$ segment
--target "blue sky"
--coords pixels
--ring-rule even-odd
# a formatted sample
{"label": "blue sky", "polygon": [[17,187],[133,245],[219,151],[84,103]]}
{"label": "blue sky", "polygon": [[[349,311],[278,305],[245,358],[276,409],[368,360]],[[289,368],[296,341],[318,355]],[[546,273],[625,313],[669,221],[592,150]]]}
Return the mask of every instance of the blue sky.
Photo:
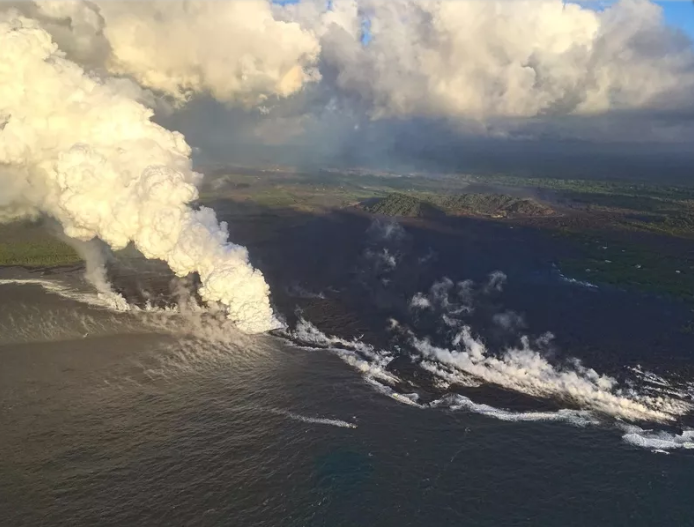
{"label": "blue sky", "polygon": [[658,1],[657,3],[663,7],[666,20],[669,24],[679,28],[686,32],[690,37],[694,38],[694,3],[690,0],[673,0],[669,1]]}
{"label": "blue sky", "polygon": [[[682,30],[694,40],[694,1],[690,0],[659,0],[655,2],[662,6],[666,20],[669,24]],[[280,4],[286,4],[295,3],[299,0],[273,0],[273,2]],[[610,2],[602,2],[598,0],[598,3],[608,3]]]}

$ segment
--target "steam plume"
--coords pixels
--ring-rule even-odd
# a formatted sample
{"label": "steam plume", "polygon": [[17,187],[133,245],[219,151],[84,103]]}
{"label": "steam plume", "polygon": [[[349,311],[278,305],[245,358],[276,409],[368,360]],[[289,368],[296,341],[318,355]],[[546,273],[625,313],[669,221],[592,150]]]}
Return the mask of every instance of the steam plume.
{"label": "steam plume", "polygon": [[200,294],[206,301],[222,303],[232,320],[245,332],[263,332],[277,325],[269,301],[269,289],[261,273],[250,266],[246,249],[227,242],[227,224],[217,222],[214,212],[207,208],[193,209],[188,205],[197,198],[196,184],[201,177],[191,169],[190,150],[182,135],[167,130],[151,122],[152,111],[134,100],[120,83],[99,80],[65,57],[47,32],[34,20],[10,12],[0,15],[0,167],[0,188],[12,188],[11,207],[4,217],[21,217],[44,213],[58,220],[67,236],[85,241],[98,237],[116,250],[132,243],[148,258],[164,260],[178,276],[199,272],[202,284]]}
{"label": "steam plume", "polygon": [[108,279],[106,264],[110,255],[107,248],[104,244],[97,239],[93,239],[86,241],[72,238],[65,236],[56,225],[54,229],[58,237],[75,249],[75,250],[85,262],[85,279],[93,286],[101,300],[114,309],[121,311],[125,311],[129,309],[128,301],[120,294],[113,289]]}

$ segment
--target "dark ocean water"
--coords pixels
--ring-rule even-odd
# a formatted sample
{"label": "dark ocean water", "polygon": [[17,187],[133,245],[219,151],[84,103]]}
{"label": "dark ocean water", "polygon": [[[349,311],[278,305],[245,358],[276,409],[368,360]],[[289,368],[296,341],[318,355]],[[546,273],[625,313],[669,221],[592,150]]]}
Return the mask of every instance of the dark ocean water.
{"label": "dark ocean water", "polygon": [[[0,526],[164,525],[169,526],[631,526],[693,526],[694,454],[683,448],[660,453],[625,442],[618,421],[579,427],[566,422],[505,421],[463,410],[415,407],[383,394],[334,352],[297,346],[274,336],[245,337],[227,328],[187,332],[178,319],[170,315],[114,313],[29,285],[0,284]],[[508,289],[479,313],[481,325],[488,311],[523,310],[528,335],[554,330],[561,350],[586,360],[601,373],[617,374],[632,363],[687,373],[691,348],[671,329],[688,315],[685,308],[665,301],[560,283],[537,245],[523,253],[496,236],[496,246],[483,235],[464,247],[430,238],[420,248],[416,232],[408,244],[389,248],[398,255],[398,271],[373,270],[367,248],[378,254],[383,247],[367,237],[369,226],[357,222],[351,231],[343,224],[298,231],[290,249],[255,246],[283,313],[289,317],[296,306],[324,332],[359,337],[381,347],[388,344],[383,328],[388,317],[407,317],[400,303],[438,277],[482,279],[507,258]],[[314,246],[316,240],[341,246],[332,252],[343,264],[310,262],[316,254],[299,248]],[[272,250],[284,250],[283,267],[270,265]],[[435,268],[422,271],[429,248],[437,254]],[[342,233],[339,242],[328,232],[333,228]]]}

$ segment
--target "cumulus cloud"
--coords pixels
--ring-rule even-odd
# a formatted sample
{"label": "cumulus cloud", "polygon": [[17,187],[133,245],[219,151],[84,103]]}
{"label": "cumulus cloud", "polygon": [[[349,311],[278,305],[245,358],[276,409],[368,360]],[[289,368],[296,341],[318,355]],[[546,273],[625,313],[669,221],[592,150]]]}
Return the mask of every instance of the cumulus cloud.
{"label": "cumulus cloud", "polygon": [[[664,26],[659,6],[645,0],[624,0],[600,12],[579,5],[558,0],[509,1],[469,0],[367,0],[357,3],[352,0],[336,0],[332,11],[340,14],[337,21],[327,20],[321,42],[326,74],[337,88],[356,97],[366,105],[373,117],[437,116],[451,118],[480,119],[570,114],[594,114],[612,110],[659,105],[663,99],[684,98],[694,87],[694,55],[689,40]],[[362,28],[364,19],[369,21],[369,42],[364,46]]]}
{"label": "cumulus cloud", "polygon": [[[648,144],[650,153],[659,145],[670,145],[680,153],[691,147],[694,130],[694,54],[691,39],[665,24],[659,6],[647,0],[621,0],[598,10],[598,3],[554,0],[333,0],[302,0],[294,4],[270,8],[275,21],[293,23],[317,42],[318,50],[302,67],[313,74],[289,97],[268,96],[254,111],[243,105],[228,110],[229,99],[215,108],[214,127],[197,125],[201,119],[190,118],[199,108],[187,110],[174,123],[202,146],[223,144],[214,153],[251,163],[262,157],[263,162],[376,165],[402,170],[414,168],[473,169],[493,163],[495,171],[519,167],[542,171],[548,157],[560,158],[559,167],[567,171],[566,155],[576,151],[575,139],[599,149],[605,144],[613,145],[608,153],[624,160],[635,152],[624,152],[619,142]],[[577,176],[614,160],[587,161],[606,152],[591,150],[575,156],[582,165],[571,162]],[[278,148],[249,150],[245,145],[291,145],[291,149]],[[645,170],[640,161],[624,169],[625,175]],[[670,168],[684,175],[686,169]],[[660,151],[659,160],[669,155]]]}
{"label": "cumulus cloud", "polygon": [[589,115],[619,110],[689,104],[694,84],[694,54],[691,41],[664,23],[660,7],[648,0],[621,0],[602,10],[562,0],[375,0],[304,0],[288,5],[275,5],[265,0],[214,1],[69,1],[28,2],[22,8],[40,21],[67,54],[86,65],[100,64],[111,72],[133,77],[142,85],[181,100],[204,91],[221,101],[257,105],[293,94],[321,79],[336,98],[357,101],[372,118],[443,117],[450,119],[486,120],[557,115]]}
{"label": "cumulus cloud", "polygon": [[100,65],[111,73],[130,76],[143,86],[165,94],[182,103],[196,93],[207,92],[220,101],[256,106],[269,97],[285,97],[300,90],[304,84],[318,79],[319,75],[314,66],[320,47],[315,36],[294,22],[278,20],[274,17],[270,3],[263,0],[244,0],[227,2],[174,0],[165,2],[151,1],[102,1],[88,2],[74,0],[39,2],[34,6],[30,4],[22,8],[41,21],[45,28],[71,58],[91,66]]}
{"label": "cumulus cloud", "polygon": [[[393,140],[393,133],[412,119],[448,122],[448,135],[533,139],[551,137],[640,141],[681,142],[692,129],[691,118],[683,117],[683,109],[694,110],[694,49],[688,37],[665,24],[660,7],[650,0],[621,0],[599,10],[594,3],[547,0],[302,0],[282,6],[265,0],[210,1],[166,1],[74,0],[0,3],[0,10],[12,4],[42,25],[68,57],[93,70],[132,79],[145,89],[139,98],[150,106],[156,103],[147,90],[166,95],[180,105],[204,94],[232,107],[249,109],[248,116],[230,112],[227,133],[243,143],[312,144],[309,155],[328,157],[348,151],[359,156],[355,162],[382,161],[383,155],[366,153]],[[390,124],[371,130],[367,123],[381,120]]]}

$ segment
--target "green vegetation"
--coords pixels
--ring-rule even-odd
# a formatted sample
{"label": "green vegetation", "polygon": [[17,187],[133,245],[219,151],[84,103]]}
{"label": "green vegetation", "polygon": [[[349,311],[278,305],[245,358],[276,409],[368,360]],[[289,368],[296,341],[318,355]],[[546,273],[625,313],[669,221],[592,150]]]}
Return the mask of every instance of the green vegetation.
{"label": "green vegetation", "polygon": [[0,224],[0,266],[49,267],[53,266],[74,265],[80,263],[81,259],[73,249],[53,236],[40,224],[19,222],[10,224]]}
{"label": "green vegetation", "polygon": [[451,214],[475,214],[499,217],[514,216],[544,216],[553,214],[552,209],[531,199],[525,198],[519,198],[501,194],[486,194],[467,193],[446,197],[442,197],[434,201],[443,209]]}
{"label": "green vegetation", "polygon": [[459,215],[471,214],[497,217],[520,216],[545,216],[553,213],[552,209],[533,200],[498,194],[486,194],[466,193],[449,196],[429,195],[412,196],[399,193],[390,194],[374,203],[365,205],[364,209],[371,213],[392,216],[415,217],[433,217],[444,214]]}
{"label": "green vegetation", "polygon": [[531,188],[553,190],[563,192],[574,192],[583,194],[604,195],[613,195],[681,200],[694,199],[694,188],[668,185],[653,185],[623,181],[612,181],[585,179],[539,178],[526,178],[513,176],[495,175],[487,176],[462,176],[466,181],[503,186],[522,188]]}
{"label": "green vegetation", "polygon": [[[600,221],[607,229],[648,231],[683,237],[694,237],[694,188],[613,181],[523,177],[499,175],[482,176],[459,174],[429,176],[418,174],[406,175],[356,169],[350,171],[324,170],[308,173],[287,169],[225,173],[222,168],[210,171],[216,174],[201,191],[201,199],[226,198],[238,201],[249,201],[270,209],[285,208],[312,212],[350,206],[369,199],[386,197],[394,193],[416,198],[450,214],[471,214],[530,217],[547,216],[551,211],[535,200],[509,196],[540,193],[543,201],[557,202],[563,212],[601,213]],[[402,216],[415,216],[433,212],[411,202],[408,206],[402,198],[399,206],[405,207]]]}
{"label": "green vegetation", "polygon": [[508,176],[490,176],[483,178],[472,178],[472,181],[489,185],[538,189],[552,191],[565,207],[581,211],[605,213],[611,216],[606,223],[610,226],[618,229],[639,230],[681,237],[694,237],[694,188],[663,185],[634,184],[629,182],[539,178],[523,178]]}
{"label": "green vegetation", "polygon": [[48,267],[53,266],[74,265],[80,262],[81,258],[77,254],[72,248],[56,240],[39,242],[29,241],[27,242],[17,241],[10,243],[0,242],[0,266]]}
{"label": "green vegetation", "polygon": [[694,237],[694,211],[675,211],[675,212],[639,221],[637,220],[629,222],[629,224],[640,229],[674,236],[685,237]]}
{"label": "green vegetation", "polygon": [[[694,188],[638,184],[621,181],[604,181],[550,178],[526,178],[511,176],[440,175],[432,176],[387,174],[358,170],[348,172],[322,171],[314,173],[276,170],[223,175],[215,187],[203,191],[203,198],[225,198],[255,206],[255,214],[295,210],[311,213],[361,204],[366,212],[392,216],[435,219],[444,215],[467,215],[508,218],[520,223],[566,236],[571,239],[570,246],[582,248],[578,255],[560,260],[560,267],[567,276],[596,283],[605,283],[694,301],[694,262],[690,262],[685,240],[677,241],[672,237],[687,238],[694,237]],[[661,250],[660,238],[672,249],[666,254]],[[540,196],[541,202],[526,196]]]}
{"label": "green vegetation", "polygon": [[431,217],[437,215],[443,214],[443,212],[435,207],[430,203],[416,197],[398,193],[390,194],[382,199],[380,199],[374,203],[365,205],[363,209],[370,213],[390,216],[413,217]]}
{"label": "green vegetation", "polygon": [[558,263],[562,273],[570,277],[595,283],[611,284],[618,287],[631,288],[652,293],[663,294],[692,302],[694,298],[694,258],[687,255],[676,255],[668,254],[646,245],[627,243],[617,243],[584,233],[575,235],[575,241],[580,243],[582,255],[578,258],[565,258]]}

